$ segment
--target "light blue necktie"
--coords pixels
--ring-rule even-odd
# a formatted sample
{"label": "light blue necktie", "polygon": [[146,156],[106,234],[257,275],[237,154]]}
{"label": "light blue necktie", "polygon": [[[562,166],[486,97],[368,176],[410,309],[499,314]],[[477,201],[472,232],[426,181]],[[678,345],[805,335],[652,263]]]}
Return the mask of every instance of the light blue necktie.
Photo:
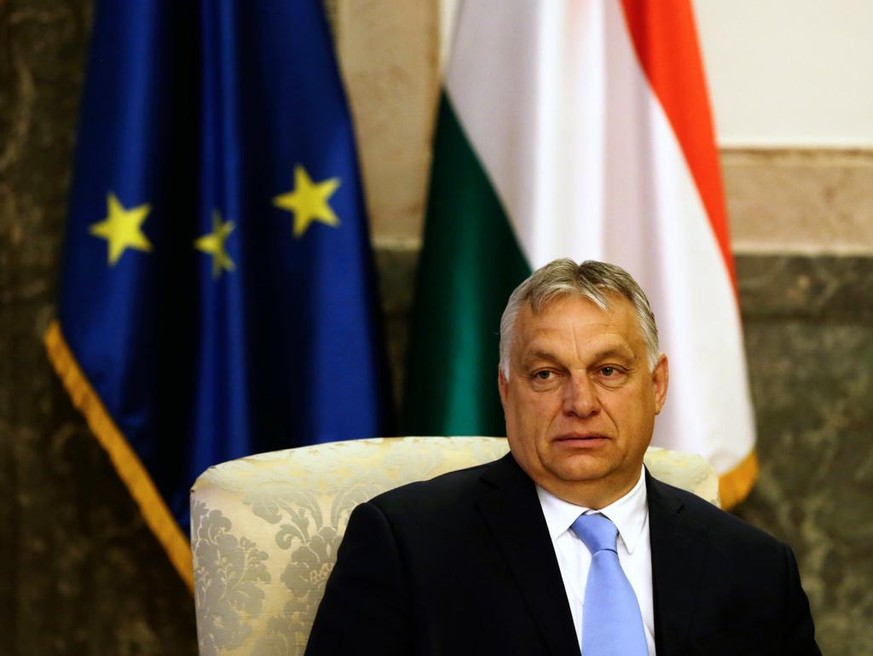
{"label": "light blue necktie", "polygon": [[618,530],[611,520],[600,514],[582,514],[574,521],[571,528],[591,552],[592,558],[584,598],[582,637],[582,656],[646,656],[648,652],[642,617],[634,590],[621,568],[616,549]]}

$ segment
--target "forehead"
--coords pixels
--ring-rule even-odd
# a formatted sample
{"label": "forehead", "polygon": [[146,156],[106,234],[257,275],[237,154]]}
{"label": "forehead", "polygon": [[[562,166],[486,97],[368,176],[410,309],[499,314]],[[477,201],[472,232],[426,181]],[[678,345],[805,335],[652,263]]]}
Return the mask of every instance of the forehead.
{"label": "forehead", "polygon": [[577,347],[589,344],[600,349],[606,342],[623,343],[635,351],[637,346],[643,346],[642,332],[632,305],[626,298],[611,295],[608,308],[602,309],[587,298],[574,296],[555,299],[536,311],[529,305],[523,307],[518,315],[515,328],[516,338],[514,347],[523,351],[538,347],[544,342],[571,340]]}

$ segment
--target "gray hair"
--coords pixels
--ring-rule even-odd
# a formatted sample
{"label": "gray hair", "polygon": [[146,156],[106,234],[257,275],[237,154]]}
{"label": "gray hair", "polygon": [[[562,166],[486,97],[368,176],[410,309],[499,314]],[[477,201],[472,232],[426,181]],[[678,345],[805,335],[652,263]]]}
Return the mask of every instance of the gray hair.
{"label": "gray hair", "polygon": [[628,300],[634,309],[646,346],[650,370],[654,370],[660,356],[657,326],[653,312],[646,296],[634,279],[623,269],[616,265],[590,260],[579,264],[568,258],[553,260],[536,271],[516,288],[511,295],[502,316],[500,325],[499,366],[504,377],[508,379],[510,352],[514,339],[515,325],[518,314],[524,305],[529,305],[534,312],[538,312],[549,303],[560,298],[571,297],[581,297],[589,300],[602,310],[608,310],[610,306],[610,296],[619,296]]}

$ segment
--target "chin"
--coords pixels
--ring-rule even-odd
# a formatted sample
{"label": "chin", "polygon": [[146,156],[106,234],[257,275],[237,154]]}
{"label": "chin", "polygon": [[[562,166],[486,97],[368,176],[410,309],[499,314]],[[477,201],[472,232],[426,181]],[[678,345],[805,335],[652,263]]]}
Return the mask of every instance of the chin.
{"label": "chin", "polygon": [[[599,479],[609,475],[613,471],[608,463],[592,461],[592,458],[583,456],[574,457],[575,462],[561,462],[547,468],[550,473],[557,478],[565,482],[587,482]],[[583,457],[587,462],[579,462]]]}

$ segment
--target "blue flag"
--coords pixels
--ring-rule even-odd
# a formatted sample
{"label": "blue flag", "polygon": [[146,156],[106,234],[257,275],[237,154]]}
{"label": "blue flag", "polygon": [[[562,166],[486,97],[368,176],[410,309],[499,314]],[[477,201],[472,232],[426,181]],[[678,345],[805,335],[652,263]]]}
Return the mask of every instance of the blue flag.
{"label": "blue flag", "polygon": [[80,123],[62,272],[59,318],[45,336],[52,361],[182,575],[190,582],[190,554],[187,541],[188,491],[196,476],[212,464],[257,452],[321,442],[387,434],[390,404],[372,256],[350,119],[320,0],[233,0],[193,2],[109,0],[97,3]]}

